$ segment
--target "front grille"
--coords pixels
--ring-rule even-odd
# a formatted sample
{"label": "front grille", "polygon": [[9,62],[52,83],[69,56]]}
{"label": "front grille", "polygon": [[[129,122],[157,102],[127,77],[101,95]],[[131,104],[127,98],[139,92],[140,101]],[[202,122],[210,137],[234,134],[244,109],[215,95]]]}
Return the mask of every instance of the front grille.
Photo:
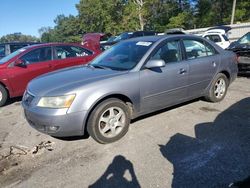
{"label": "front grille", "polygon": [[23,97],[23,101],[25,105],[30,106],[30,105],[32,102],[34,98],[33,94],[32,96],[28,91],[26,91]]}

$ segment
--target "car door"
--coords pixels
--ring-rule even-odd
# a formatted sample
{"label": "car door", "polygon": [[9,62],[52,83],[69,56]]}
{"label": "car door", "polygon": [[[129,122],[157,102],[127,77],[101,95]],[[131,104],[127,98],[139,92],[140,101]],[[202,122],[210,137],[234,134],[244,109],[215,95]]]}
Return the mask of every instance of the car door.
{"label": "car door", "polygon": [[9,79],[15,94],[15,95],[20,96],[22,95],[29,81],[38,76],[48,72],[52,71],[51,66],[52,52],[51,47],[40,47],[42,48],[37,48],[30,51],[20,57],[18,61],[22,61],[23,62],[25,66],[15,66],[9,67]]}
{"label": "car door", "polygon": [[214,47],[208,43],[202,40],[196,39],[184,39],[183,42],[184,47],[186,55],[186,58],[189,65],[189,78],[188,82],[189,84],[188,95],[193,96],[193,97],[202,95],[214,76],[220,63],[220,57],[218,53]]}
{"label": "car door", "polygon": [[93,59],[93,53],[87,49],[76,46],[65,45],[63,46],[55,46],[54,49],[54,58],[53,63],[52,65],[54,70],[55,70],[72,66],[74,66],[88,63],[89,61]]}
{"label": "car door", "polygon": [[163,108],[176,103],[185,99],[187,94],[187,83],[189,72],[189,67],[186,61],[183,61],[179,40],[174,40],[172,41],[166,41],[159,45],[159,46],[152,54],[149,59],[160,59],[164,60],[166,64],[165,67],[153,69],[142,69],[140,72],[140,84],[141,106],[141,112],[149,112],[158,109]]}

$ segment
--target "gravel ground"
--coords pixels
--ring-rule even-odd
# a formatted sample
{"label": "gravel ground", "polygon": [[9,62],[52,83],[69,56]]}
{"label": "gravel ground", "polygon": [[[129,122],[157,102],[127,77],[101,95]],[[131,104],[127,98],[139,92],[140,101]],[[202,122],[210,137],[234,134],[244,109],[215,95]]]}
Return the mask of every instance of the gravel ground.
{"label": "gravel ground", "polygon": [[30,127],[23,117],[19,99],[13,100],[7,106],[0,108],[0,187],[89,187],[93,188],[100,187],[108,188],[119,187],[154,187],[167,188],[190,187],[194,188],[209,187],[227,187],[230,182],[241,180],[250,176],[250,79],[241,77],[237,79],[230,87],[226,98],[220,103],[208,103],[200,99],[171,108],[140,118],[133,122],[127,135],[118,142],[107,145],[98,144],[91,138],[76,137],[69,139],[60,140],[40,133]]}

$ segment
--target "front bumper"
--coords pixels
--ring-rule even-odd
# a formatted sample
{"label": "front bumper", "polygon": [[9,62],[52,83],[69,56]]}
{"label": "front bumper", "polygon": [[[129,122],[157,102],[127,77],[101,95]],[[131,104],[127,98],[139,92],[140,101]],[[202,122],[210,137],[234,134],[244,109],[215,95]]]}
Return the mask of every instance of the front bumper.
{"label": "front bumper", "polygon": [[24,115],[29,124],[38,131],[52,136],[59,137],[79,136],[84,134],[85,117],[87,113],[86,111],[77,112],[73,113],[67,113],[67,109],[51,109],[36,107],[30,107],[30,108],[24,104],[22,104],[24,109]]}

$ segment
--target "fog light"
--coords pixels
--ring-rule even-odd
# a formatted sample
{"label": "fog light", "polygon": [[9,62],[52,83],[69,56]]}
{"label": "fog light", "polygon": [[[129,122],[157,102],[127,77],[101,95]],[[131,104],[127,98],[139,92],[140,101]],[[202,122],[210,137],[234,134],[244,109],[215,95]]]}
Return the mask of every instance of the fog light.
{"label": "fog light", "polygon": [[59,128],[59,126],[49,126],[48,129],[49,132],[56,132]]}

